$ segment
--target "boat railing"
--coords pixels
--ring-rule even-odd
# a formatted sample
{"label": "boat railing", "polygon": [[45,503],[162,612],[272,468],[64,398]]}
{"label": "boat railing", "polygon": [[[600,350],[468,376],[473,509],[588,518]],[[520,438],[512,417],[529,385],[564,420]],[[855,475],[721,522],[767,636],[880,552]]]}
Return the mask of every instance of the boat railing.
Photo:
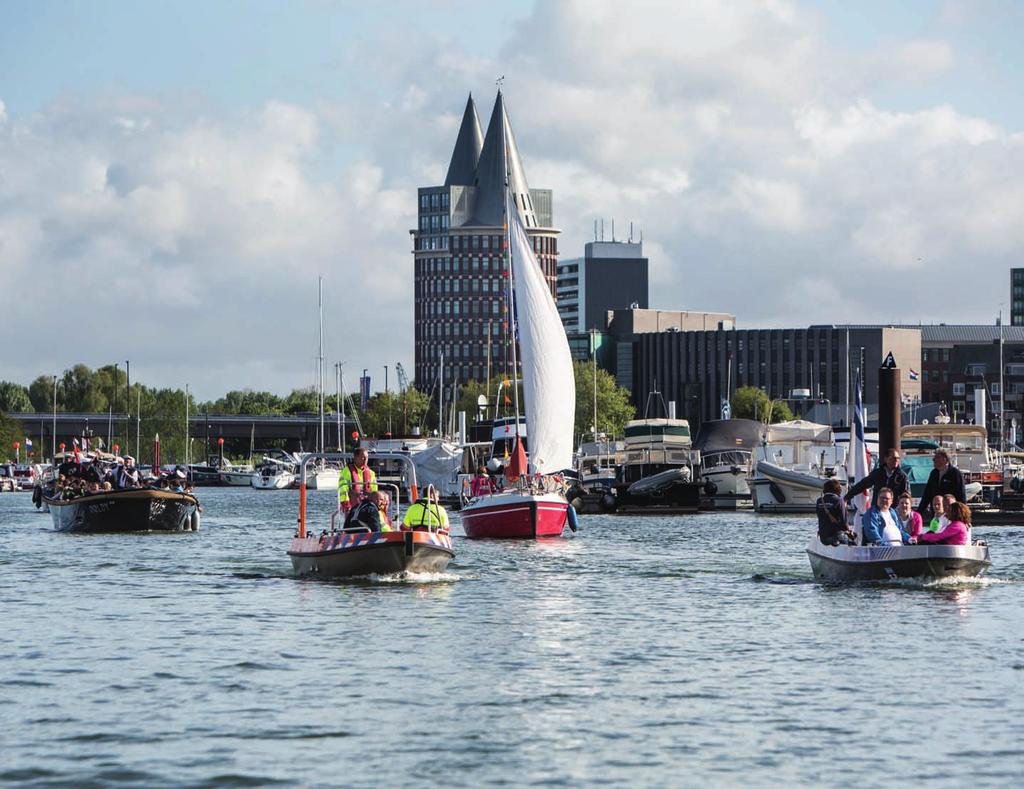
{"label": "boat railing", "polygon": [[[400,489],[398,485],[392,483],[378,482],[377,485],[378,490],[383,489],[389,493],[389,508],[388,515],[392,523],[400,523],[401,517],[400,494]],[[336,526],[336,520],[339,514],[345,513],[339,505],[331,514],[330,525],[330,530],[332,533],[338,530]],[[361,526],[357,527],[345,527],[344,530],[353,532],[370,531],[368,527]],[[390,494],[391,490],[395,491],[393,495]]]}
{"label": "boat railing", "polygon": [[[306,535],[306,518],[307,488],[306,484],[307,468],[311,462],[320,459],[330,461],[339,461],[343,467],[353,457],[353,453],[341,452],[318,452],[309,454],[303,457],[299,465],[299,525],[298,536],[303,539]],[[416,473],[416,468],[410,456],[399,452],[374,452],[373,457],[379,459],[391,459],[399,461],[407,469],[407,477],[412,502],[418,498]],[[396,493],[395,499],[397,503],[399,497]]]}

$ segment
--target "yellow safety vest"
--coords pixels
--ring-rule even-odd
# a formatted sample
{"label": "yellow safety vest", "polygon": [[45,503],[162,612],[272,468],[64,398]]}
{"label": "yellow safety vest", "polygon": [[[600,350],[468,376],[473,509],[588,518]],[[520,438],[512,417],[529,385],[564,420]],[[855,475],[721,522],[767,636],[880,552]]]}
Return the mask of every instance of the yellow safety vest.
{"label": "yellow safety vest", "polygon": [[341,471],[339,475],[338,495],[339,505],[348,502],[351,491],[353,497],[353,503],[364,497],[368,492],[378,491],[375,472],[367,465],[363,467],[361,475],[359,470],[353,464],[348,464]]}
{"label": "yellow safety vest", "polygon": [[440,528],[449,529],[448,517],[444,508],[437,504],[423,500],[419,500],[408,508],[403,519],[403,526],[410,529],[420,527],[426,527],[435,529]]}

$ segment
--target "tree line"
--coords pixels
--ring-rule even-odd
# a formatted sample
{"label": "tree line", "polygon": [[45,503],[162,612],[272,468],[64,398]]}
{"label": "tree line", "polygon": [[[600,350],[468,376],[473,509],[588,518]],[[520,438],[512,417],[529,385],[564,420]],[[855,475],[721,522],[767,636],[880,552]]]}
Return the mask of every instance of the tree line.
{"label": "tree line", "polygon": [[[126,370],[110,365],[93,370],[79,363],[58,377],[41,375],[27,385],[0,380],[0,455],[13,454],[12,443],[35,435],[35,457],[49,455],[49,447],[43,447],[38,428],[27,430],[4,414],[51,414],[55,408],[58,413],[131,414],[130,425],[123,420],[114,425],[109,444],[118,443],[123,449],[135,446],[136,418],[146,459],[154,436],[160,434],[162,459],[166,462],[181,462],[185,456],[185,413],[217,415],[306,416],[318,414],[318,394],[314,387],[294,389],[284,397],[268,391],[233,390],[214,400],[202,401],[181,389],[149,387],[137,380],[129,383]],[[356,420],[365,436],[410,435],[416,427],[424,435],[437,430],[441,416],[447,429],[455,414],[463,410],[471,422],[478,416],[478,398],[483,394],[491,405],[486,414],[492,417],[495,405],[502,414],[511,414],[511,383],[498,376],[489,382],[469,381],[444,392],[444,414],[439,414],[437,386],[425,392],[411,386],[399,392],[375,392],[365,406],[349,393],[342,405],[334,394],[325,394],[325,414],[333,420],[342,409],[348,418]],[[599,432],[621,436],[625,423],[635,415],[628,391],[616,385],[614,377],[602,369],[597,371],[597,425]],[[590,364],[579,361],[573,365],[576,382],[576,413],[574,441],[593,429],[594,377]],[[243,446],[225,447],[230,457],[247,453],[248,442]],[[107,442],[107,421],[101,421],[94,430]],[[191,456],[201,459],[205,452],[192,449]]]}

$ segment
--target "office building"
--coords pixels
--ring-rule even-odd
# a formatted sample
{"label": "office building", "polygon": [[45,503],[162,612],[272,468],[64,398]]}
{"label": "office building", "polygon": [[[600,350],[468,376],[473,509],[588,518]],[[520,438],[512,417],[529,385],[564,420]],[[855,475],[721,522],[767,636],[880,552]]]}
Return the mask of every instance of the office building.
{"label": "office building", "polygon": [[420,388],[429,389],[442,373],[446,382],[476,380],[510,371],[511,357],[507,303],[508,278],[503,266],[505,181],[554,295],[556,284],[558,230],[553,227],[552,191],[529,187],[501,92],[498,93],[486,132],[482,134],[474,99],[467,102],[444,184],[418,189],[418,226],[410,232],[413,238],[415,318],[415,381]]}
{"label": "office building", "polygon": [[1010,268],[1011,284],[1011,307],[1010,326],[1024,326],[1024,268]]}
{"label": "office building", "polygon": [[584,333],[593,330],[603,331],[607,327],[608,311],[632,308],[646,309],[649,305],[648,259],[643,256],[642,242],[622,241],[595,241],[586,243],[584,257],[565,261],[558,268],[558,306],[567,334]]}

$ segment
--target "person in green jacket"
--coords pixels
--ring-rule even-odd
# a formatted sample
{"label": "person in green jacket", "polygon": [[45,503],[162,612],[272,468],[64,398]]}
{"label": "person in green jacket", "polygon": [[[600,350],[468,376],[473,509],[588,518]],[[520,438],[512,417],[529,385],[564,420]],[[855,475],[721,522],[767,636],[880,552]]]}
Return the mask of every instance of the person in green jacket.
{"label": "person in green jacket", "polygon": [[430,485],[425,496],[421,498],[407,509],[403,519],[403,528],[408,529],[423,529],[428,530],[449,529],[449,522],[447,512],[439,503],[439,496],[438,491]]}
{"label": "person in green jacket", "polygon": [[352,462],[346,465],[339,474],[338,497],[339,509],[346,513],[369,493],[378,490],[375,472],[368,465],[368,451],[364,446],[354,449]]}

